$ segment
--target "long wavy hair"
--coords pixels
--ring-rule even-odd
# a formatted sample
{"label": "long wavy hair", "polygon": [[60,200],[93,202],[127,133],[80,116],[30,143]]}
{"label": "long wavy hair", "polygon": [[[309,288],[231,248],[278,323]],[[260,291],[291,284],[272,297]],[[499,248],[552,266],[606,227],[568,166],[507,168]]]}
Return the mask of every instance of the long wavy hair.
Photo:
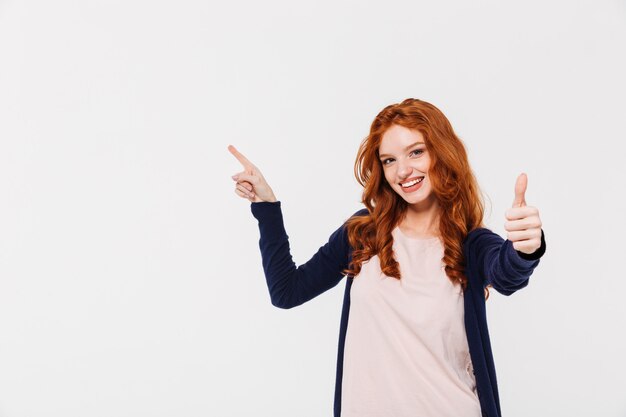
{"label": "long wavy hair", "polygon": [[355,276],[360,272],[362,264],[375,255],[379,256],[382,273],[390,277],[401,278],[398,262],[394,258],[392,247],[393,242],[392,231],[406,216],[408,203],[391,188],[386,179],[379,156],[379,150],[383,134],[394,124],[419,131],[424,136],[426,149],[430,156],[431,164],[428,173],[434,194],[440,207],[439,230],[444,248],[443,260],[446,274],[453,283],[459,283],[465,291],[467,281],[462,244],[469,231],[483,226],[484,205],[478,184],[469,164],[466,149],[455,133],[448,119],[437,107],[425,101],[409,98],[400,103],[387,106],[376,117],[371,125],[370,133],[361,143],[356,160],[354,170],[357,181],[363,186],[362,203],[369,209],[369,215],[351,217],[346,223],[348,238],[353,249],[352,260],[345,274]]}

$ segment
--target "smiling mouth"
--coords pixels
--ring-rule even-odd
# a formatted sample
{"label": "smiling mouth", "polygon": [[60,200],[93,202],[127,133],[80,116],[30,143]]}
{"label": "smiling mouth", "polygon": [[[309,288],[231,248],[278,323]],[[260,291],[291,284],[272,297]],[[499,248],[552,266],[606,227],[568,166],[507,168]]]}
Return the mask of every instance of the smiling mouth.
{"label": "smiling mouth", "polygon": [[404,183],[399,184],[404,188],[408,188],[423,181],[423,179],[426,177],[420,177],[418,178]]}

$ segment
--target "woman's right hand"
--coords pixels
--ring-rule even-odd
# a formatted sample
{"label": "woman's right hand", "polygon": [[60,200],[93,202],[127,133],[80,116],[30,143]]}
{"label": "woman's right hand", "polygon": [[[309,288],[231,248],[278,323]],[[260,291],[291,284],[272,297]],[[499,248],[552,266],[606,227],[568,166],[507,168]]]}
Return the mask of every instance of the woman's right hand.
{"label": "woman's right hand", "polygon": [[237,159],[242,165],[244,170],[236,174],[231,177],[236,183],[235,191],[240,197],[245,198],[252,202],[276,202],[277,200],[272,190],[266,181],[258,168],[254,165],[233,146],[229,144],[228,149]]}

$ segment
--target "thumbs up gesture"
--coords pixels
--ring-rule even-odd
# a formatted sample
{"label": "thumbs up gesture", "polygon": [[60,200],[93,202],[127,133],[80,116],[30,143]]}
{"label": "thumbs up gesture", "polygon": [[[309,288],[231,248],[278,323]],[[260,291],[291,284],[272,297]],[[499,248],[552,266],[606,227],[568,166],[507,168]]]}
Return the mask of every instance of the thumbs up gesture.
{"label": "thumbs up gesture", "polygon": [[230,177],[236,182],[235,191],[240,197],[245,198],[252,202],[276,202],[277,200],[272,190],[263,176],[260,170],[233,146],[229,144],[228,150],[240,163],[244,170]]}
{"label": "thumbs up gesture", "polygon": [[515,250],[528,254],[531,254],[541,247],[541,229],[542,223],[539,216],[539,211],[536,207],[526,206],[525,195],[528,180],[526,174],[523,173],[518,176],[515,186],[515,196],[512,207],[506,211],[505,216],[507,220],[504,226],[507,233],[507,239],[511,241]]}

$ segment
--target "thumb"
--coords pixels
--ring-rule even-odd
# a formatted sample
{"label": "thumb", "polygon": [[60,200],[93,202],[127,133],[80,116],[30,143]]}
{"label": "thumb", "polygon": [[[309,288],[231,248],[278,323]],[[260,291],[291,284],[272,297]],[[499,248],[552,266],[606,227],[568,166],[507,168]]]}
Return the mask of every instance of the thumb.
{"label": "thumb", "polygon": [[515,186],[515,198],[513,202],[513,207],[522,207],[526,206],[525,194],[527,187],[527,176],[524,172],[518,176]]}
{"label": "thumb", "polygon": [[251,184],[252,185],[256,184],[258,181],[258,177],[254,175],[244,171],[232,176],[231,178],[239,183],[243,182],[247,182]]}

